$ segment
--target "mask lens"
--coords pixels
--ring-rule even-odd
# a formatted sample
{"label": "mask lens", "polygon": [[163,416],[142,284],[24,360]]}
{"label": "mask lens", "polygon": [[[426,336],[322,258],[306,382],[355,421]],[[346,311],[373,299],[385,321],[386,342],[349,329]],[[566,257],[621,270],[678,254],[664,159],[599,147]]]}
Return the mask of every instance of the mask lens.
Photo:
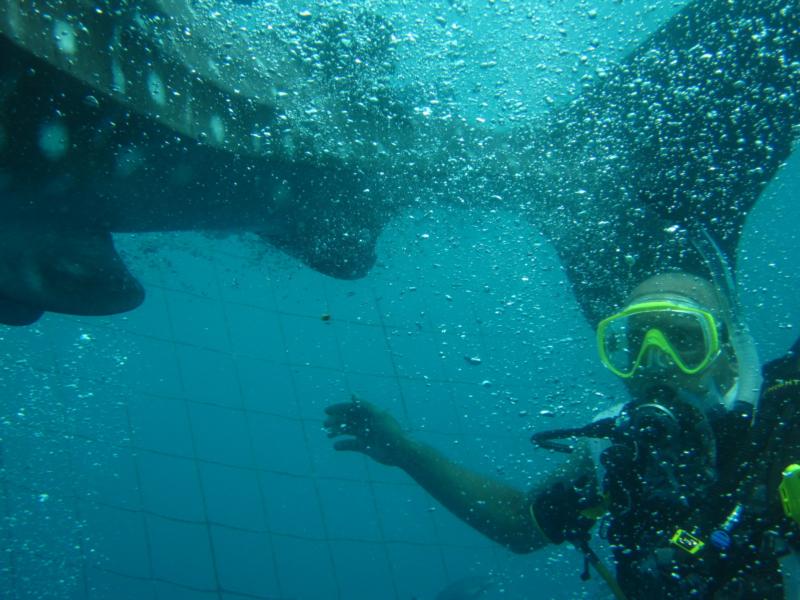
{"label": "mask lens", "polygon": [[633,345],[631,337],[635,334],[629,329],[630,321],[628,318],[624,317],[609,322],[604,332],[602,340],[604,352],[607,359],[611,366],[621,372],[627,374],[631,373],[634,367],[638,352],[641,347],[641,342],[637,345]]}
{"label": "mask lens", "polygon": [[710,335],[708,331],[708,322],[698,313],[674,311],[669,311],[664,321],[661,330],[673,350],[688,369],[695,369],[701,365],[710,352]]}
{"label": "mask lens", "polygon": [[603,334],[602,342],[607,360],[615,369],[627,375],[632,373],[642,352],[659,352],[658,358],[672,358],[669,354],[670,349],[683,365],[677,365],[688,370],[698,369],[706,361],[713,350],[710,329],[713,325],[703,313],[675,308],[662,308],[664,309],[645,310],[617,317],[608,321]]}

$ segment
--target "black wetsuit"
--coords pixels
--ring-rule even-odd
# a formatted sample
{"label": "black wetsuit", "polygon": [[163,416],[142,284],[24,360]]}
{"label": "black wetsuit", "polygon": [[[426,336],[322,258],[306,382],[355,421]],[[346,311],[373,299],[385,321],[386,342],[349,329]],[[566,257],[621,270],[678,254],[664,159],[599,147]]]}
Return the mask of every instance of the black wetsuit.
{"label": "black wetsuit", "polygon": [[606,433],[595,422],[586,437],[607,438],[612,442],[599,458],[605,473],[602,483],[587,475],[575,481],[562,481],[536,494],[531,502],[537,522],[553,543],[569,541],[588,552],[589,532],[596,523],[591,510],[601,503],[606,510],[597,531],[613,548],[618,582],[628,599],[669,600],[685,598],[755,600],[784,599],[784,589],[779,563],[780,556],[797,549],[800,527],[784,515],[778,492],[782,469],[800,459],[800,339],[787,356],[767,365],[757,418],[743,405],[702,415],[696,410],[681,407],[673,398],[649,398],[647,403],[631,403],[622,410],[633,414],[641,406],[663,405],[674,418],[670,426],[680,422],[680,431],[666,431],[657,424],[643,421],[621,430],[620,419],[609,419]]}

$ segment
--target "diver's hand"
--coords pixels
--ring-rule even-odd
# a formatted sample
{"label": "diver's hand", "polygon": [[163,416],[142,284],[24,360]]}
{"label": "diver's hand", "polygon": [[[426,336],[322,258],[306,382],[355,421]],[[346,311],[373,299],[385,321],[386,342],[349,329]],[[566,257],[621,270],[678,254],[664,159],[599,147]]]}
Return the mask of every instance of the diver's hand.
{"label": "diver's hand", "polygon": [[351,436],[336,441],[333,447],[339,451],[355,451],[360,452],[383,464],[390,466],[401,466],[405,457],[408,441],[400,425],[392,415],[353,395],[351,402],[332,405],[325,409],[327,416],[324,425],[328,432],[328,437]]}

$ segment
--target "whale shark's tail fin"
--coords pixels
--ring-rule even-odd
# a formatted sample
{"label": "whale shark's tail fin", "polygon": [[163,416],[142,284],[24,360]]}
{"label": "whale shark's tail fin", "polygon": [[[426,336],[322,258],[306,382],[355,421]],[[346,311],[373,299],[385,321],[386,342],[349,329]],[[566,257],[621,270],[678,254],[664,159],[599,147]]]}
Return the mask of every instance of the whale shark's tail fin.
{"label": "whale shark's tail fin", "polygon": [[542,164],[542,193],[533,214],[559,254],[584,314],[593,326],[624,303],[631,288],[653,274],[678,270],[713,279],[706,262],[691,242],[691,233],[702,228],[712,235],[721,254],[735,271],[737,249],[747,216],[768,183],[792,152],[800,135],[800,15],[797,0],[730,2],[726,0],[697,0],[686,4],[673,18],[566,107],[547,116],[545,135],[532,136],[531,164]]}
{"label": "whale shark's tail fin", "polygon": [[36,321],[44,311],[83,315],[106,315],[132,310],[141,304],[144,298],[144,291],[141,285],[129,271],[115,249],[111,235],[105,232],[42,230],[35,227],[2,227],[0,234],[0,322],[9,325],[26,325]]}

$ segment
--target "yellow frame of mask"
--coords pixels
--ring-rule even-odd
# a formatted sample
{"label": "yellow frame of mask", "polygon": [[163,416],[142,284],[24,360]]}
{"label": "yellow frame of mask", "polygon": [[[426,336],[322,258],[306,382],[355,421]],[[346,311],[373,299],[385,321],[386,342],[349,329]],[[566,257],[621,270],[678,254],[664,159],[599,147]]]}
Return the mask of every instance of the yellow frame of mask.
{"label": "yellow frame of mask", "polygon": [[[719,337],[716,319],[709,311],[681,302],[664,300],[640,302],[629,306],[620,312],[601,321],[598,325],[596,339],[601,362],[616,375],[622,378],[631,378],[640,366],[644,356],[649,348],[656,347],[669,357],[682,372],[688,375],[694,375],[706,369],[720,353]],[[637,356],[630,370],[623,371],[615,367],[607,355],[604,342],[606,329],[613,321],[635,314],[648,312],[671,312],[696,315],[706,324],[708,345],[705,358],[698,366],[691,368],[684,363],[679,354],[670,343],[662,331],[657,328],[650,329],[646,332]]]}

